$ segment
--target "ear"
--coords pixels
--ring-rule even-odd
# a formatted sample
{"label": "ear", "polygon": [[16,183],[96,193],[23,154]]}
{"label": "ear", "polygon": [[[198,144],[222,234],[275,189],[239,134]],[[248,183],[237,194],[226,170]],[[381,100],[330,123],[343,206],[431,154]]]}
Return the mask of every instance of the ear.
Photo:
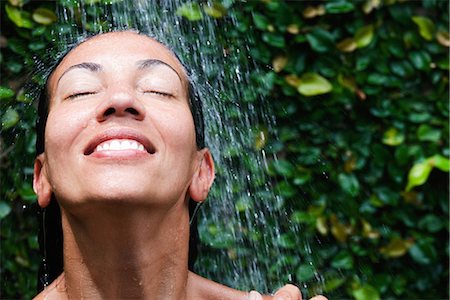
{"label": "ear", "polygon": [[215,177],[214,164],[210,151],[206,148],[198,151],[199,159],[198,158],[199,163],[192,179],[191,183],[189,187],[189,194],[192,199],[197,202],[202,202],[206,199]]}
{"label": "ear", "polygon": [[45,161],[45,153],[41,153],[35,160],[34,167],[33,188],[38,197],[38,203],[41,208],[46,208],[49,204],[51,199],[52,191],[48,178]]}

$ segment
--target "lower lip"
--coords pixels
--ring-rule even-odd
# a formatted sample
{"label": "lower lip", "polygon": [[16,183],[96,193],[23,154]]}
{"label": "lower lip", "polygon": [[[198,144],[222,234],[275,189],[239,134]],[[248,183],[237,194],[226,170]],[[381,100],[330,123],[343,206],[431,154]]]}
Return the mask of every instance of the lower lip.
{"label": "lower lip", "polygon": [[151,155],[147,152],[137,150],[133,150],[129,149],[131,150],[110,150],[96,151],[89,155],[89,156],[94,158],[111,159],[138,159],[147,158]]}

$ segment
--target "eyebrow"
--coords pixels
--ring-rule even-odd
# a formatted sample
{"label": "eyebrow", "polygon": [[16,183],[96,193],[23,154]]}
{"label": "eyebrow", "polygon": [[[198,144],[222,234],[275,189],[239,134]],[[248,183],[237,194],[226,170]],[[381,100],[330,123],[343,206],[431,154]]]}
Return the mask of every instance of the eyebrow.
{"label": "eyebrow", "polygon": [[181,75],[171,66],[163,61],[156,59],[145,59],[147,60],[142,60],[137,62],[138,69],[141,70],[150,69],[156,66],[164,65],[164,66],[168,67],[176,73],[182,83],[183,81]]}
{"label": "eyebrow", "polygon": [[88,62],[82,62],[84,63],[77,64],[70,67],[66,70],[63,73],[59,78],[57,84],[58,84],[61,79],[65,74],[74,69],[85,69],[94,72],[98,72],[102,71],[102,67],[100,64]]}
{"label": "eyebrow", "polygon": [[[173,67],[166,63],[160,60],[156,59],[145,59],[147,60],[142,60],[137,62],[137,68],[140,70],[150,69],[156,66],[163,65],[170,68],[172,70],[176,73],[179,78],[181,82],[183,82],[182,78],[180,75]],[[65,74],[74,69],[84,69],[88,70],[92,72],[99,72],[103,71],[103,69],[101,65],[96,63],[88,62],[82,62],[84,63],[77,64],[70,67],[66,70],[63,73],[59,78],[57,84],[58,84],[61,79]]]}

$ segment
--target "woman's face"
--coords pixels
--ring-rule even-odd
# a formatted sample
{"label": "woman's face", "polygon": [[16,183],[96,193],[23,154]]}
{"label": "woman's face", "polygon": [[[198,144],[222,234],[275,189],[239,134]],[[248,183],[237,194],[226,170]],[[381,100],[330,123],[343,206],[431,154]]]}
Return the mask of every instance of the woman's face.
{"label": "woman's face", "polygon": [[194,125],[187,96],[187,81],[185,72],[180,63],[169,50],[159,43],[147,37],[130,32],[117,32],[99,35],[81,44],[69,53],[56,69],[49,81],[50,106],[45,133],[45,152],[40,159],[44,176],[60,204],[64,206],[95,201],[121,201],[147,204],[151,200],[153,204],[174,203],[184,198],[201,159],[201,151],[197,151]]}

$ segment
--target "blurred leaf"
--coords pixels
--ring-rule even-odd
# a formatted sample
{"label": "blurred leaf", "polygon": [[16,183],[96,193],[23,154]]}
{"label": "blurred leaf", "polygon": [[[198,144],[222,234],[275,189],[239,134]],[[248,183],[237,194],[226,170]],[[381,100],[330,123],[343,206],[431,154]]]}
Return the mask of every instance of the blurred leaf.
{"label": "blurred leaf", "polygon": [[301,82],[299,77],[298,76],[294,74],[291,74],[284,77],[285,81],[290,85],[297,88],[300,83]]}
{"label": "blurred leaf", "polygon": [[316,218],[316,228],[317,230],[320,234],[325,235],[329,232],[328,231],[327,221],[325,217],[320,217]]}
{"label": "blurred leaf", "polygon": [[396,128],[392,127],[391,127],[384,133],[382,142],[387,145],[392,146],[397,146],[403,143],[405,138],[404,134],[399,132]]}
{"label": "blurred leaf", "polygon": [[10,107],[6,111],[3,115],[2,118],[2,128],[5,129],[11,128],[17,124],[19,120],[19,115],[16,110]]}
{"label": "blurred leaf", "polygon": [[423,51],[413,51],[408,54],[409,58],[415,67],[420,70],[427,70],[430,68],[431,58],[429,54],[427,52]]}
{"label": "blurred leaf", "polygon": [[439,231],[443,228],[445,227],[445,222],[441,221],[441,219],[434,215],[430,214],[429,214],[424,217],[418,222],[419,227],[425,229],[430,232],[434,233]]}
{"label": "blurred leaf", "polygon": [[368,14],[372,12],[372,10],[379,7],[381,3],[381,0],[366,0],[366,1],[363,6],[363,12],[366,14]]}
{"label": "blurred leaf", "polygon": [[32,22],[30,17],[30,13],[21,9],[11,6],[7,4],[5,7],[5,9],[9,19],[19,27],[21,28],[25,28],[30,29],[34,27],[33,22]]}
{"label": "blurred leaf", "polygon": [[356,42],[353,38],[346,38],[337,44],[337,48],[341,51],[344,52],[352,52],[357,49],[358,46]]}
{"label": "blurred leaf", "polygon": [[283,248],[291,249],[295,249],[297,246],[295,240],[292,235],[291,233],[284,233],[286,234],[281,234],[278,240],[278,244]]}
{"label": "blurred leaf", "polygon": [[408,250],[413,244],[414,243],[410,240],[405,240],[398,238],[392,238],[388,244],[380,249],[380,253],[386,256],[387,257],[394,258],[399,257],[405,255]]}
{"label": "blurred leaf", "polygon": [[226,15],[227,11],[227,10],[220,2],[214,1],[211,6],[208,2],[208,4],[203,6],[203,9],[207,15],[211,16],[214,18],[221,18]]}
{"label": "blurred leaf", "polygon": [[346,174],[342,173],[338,175],[338,181],[342,189],[348,194],[354,197],[358,195],[359,194],[360,186],[358,181],[355,175],[351,174]]}
{"label": "blurred leaf", "polygon": [[306,7],[303,11],[303,16],[308,19],[313,18],[324,15],[326,12],[325,7],[322,5],[321,5],[314,7],[315,6],[310,6]]}
{"label": "blurred leaf", "polygon": [[446,47],[450,47],[450,40],[449,33],[444,31],[438,31],[438,34],[437,32],[436,36],[438,43]]}
{"label": "blurred leaf", "polygon": [[47,25],[49,25],[55,22],[56,22],[57,18],[56,14],[52,11],[48,9],[44,8],[38,8],[33,12],[32,17],[34,21],[40,24]]}
{"label": "blurred leaf", "polygon": [[287,57],[283,55],[278,55],[280,56],[277,56],[273,59],[272,64],[273,68],[276,73],[280,72],[286,65],[288,61],[288,59]]}
{"label": "blurred leaf", "polygon": [[289,32],[291,34],[295,35],[299,34],[300,30],[299,26],[296,24],[290,24],[287,28],[287,32]]}
{"label": "blurred leaf", "polygon": [[266,31],[270,23],[269,22],[266,16],[263,15],[255,12],[255,13],[252,14],[253,21],[256,27],[257,28],[263,31]]}
{"label": "blurred leaf", "polygon": [[430,164],[444,172],[449,172],[450,170],[450,160],[447,158],[440,155],[434,155],[427,160]]}
{"label": "blurred leaf", "polygon": [[354,262],[352,257],[349,252],[344,250],[345,251],[342,251],[334,257],[331,263],[332,267],[339,269],[352,269],[353,267]]}
{"label": "blurred leaf", "polygon": [[339,222],[339,221],[335,215],[334,214],[330,217],[331,225],[331,232],[336,239],[337,240],[342,243],[346,242],[348,236],[351,231],[351,228],[346,226]]}
{"label": "blurred leaf", "polygon": [[0,100],[7,99],[13,97],[15,93],[12,89],[6,87],[0,86]]}
{"label": "blurred leaf", "polygon": [[429,18],[420,16],[413,16],[412,18],[413,22],[417,24],[419,31],[420,35],[425,39],[429,41],[431,41],[433,38],[435,30],[435,26],[433,22]]}
{"label": "blurred leaf", "polygon": [[408,174],[408,181],[407,186],[405,190],[410,191],[413,187],[421,185],[425,183],[426,182],[433,167],[429,162],[429,161],[426,160],[415,164],[410,170]]}
{"label": "blurred leaf", "polygon": [[305,223],[309,224],[314,223],[315,219],[315,217],[306,212],[298,211],[296,211],[292,214],[291,219],[294,223]]}
{"label": "blurred leaf", "polygon": [[189,2],[184,4],[177,8],[176,14],[180,16],[184,17],[190,21],[198,21],[202,19],[203,19],[203,14],[202,16],[200,5],[197,3]]}
{"label": "blurred leaf", "polygon": [[333,278],[327,278],[324,283],[323,289],[325,293],[329,293],[335,290],[341,286],[346,282],[346,279],[342,277],[335,277]]}
{"label": "blurred leaf", "polygon": [[436,258],[436,250],[429,239],[423,239],[425,240],[420,240],[409,249],[409,253],[415,262],[426,265],[432,263]]}
{"label": "blurred leaf", "polygon": [[368,284],[366,284],[352,291],[353,297],[357,300],[380,300],[381,298],[379,292],[372,286]]}
{"label": "blurred leaf", "polygon": [[436,142],[440,140],[441,136],[441,130],[432,127],[426,124],[422,124],[418,129],[417,132],[417,136],[420,141],[425,141]]}
{"label": "blurred leaf", "polygon": [[255,141],[255,149],[258,150],[259,150],[263,149],[267,142],[267,137],[268,133],[267,130],[260,130],[256,136]]}
{"label": "blurred leaf", "polygon": [[369,25],[361,28],[356,32],[354,39],[356,43],[358,48],[362,48],[368,46],[371,42],[373,38],[374,34],[374,29],[373,25]]}
{"label": "blurred leaf", "polygon": [[264,33],[263,34],[263,40],[270,45],[279,48],[284,48],[285,46],[285,40],[283,36],[274,33],[266,32]]}
{"label": "blurred leaf", "polygon": [[346,0],[340,0],[336,1],[332,1],[328,2],[325,4],[325,8],[327,12],[333,14],[346,13],[351,11],[355,8],[354,7],[353,3],[345,1]]}
{"label": "blurred leaf", "polygon": [[332,35],[327,31],[323,29],[319,28],[314,28],[310,33],[306,34],[306,38],[313,50],[314,50],[321,53],[329,51],[333,49],[334,47],[334,39]]}
{"label": "blurred leaf", "polygon": [[313,96],[328,93],[332,91],[332,86],[329,81],[325,78],[316,73],[304,73],[300,78],[300,82],[297,88],[299,93],[305,96]]}
{"label": "blurred leaf", "polygon": [[307,264],[301,264],[298,268],[296,274],[297,277],[299,281],[304,282],[305,282],[313,278],[315,273],[315,269],[313,265]]}
{"label": "blurred leaf", "polygon": [[293,165],[289,162],[285,160],[281,159],[274,161],[272,165],[277,174],[281,175],[282,176],[289,177],[293,176],[295,169]]}
{"label": "blurred leaf", "polygon": [[3,201],[0,201],[0,220],[1,220],[7,216],[11,211],[11,208],[9,204]]}

